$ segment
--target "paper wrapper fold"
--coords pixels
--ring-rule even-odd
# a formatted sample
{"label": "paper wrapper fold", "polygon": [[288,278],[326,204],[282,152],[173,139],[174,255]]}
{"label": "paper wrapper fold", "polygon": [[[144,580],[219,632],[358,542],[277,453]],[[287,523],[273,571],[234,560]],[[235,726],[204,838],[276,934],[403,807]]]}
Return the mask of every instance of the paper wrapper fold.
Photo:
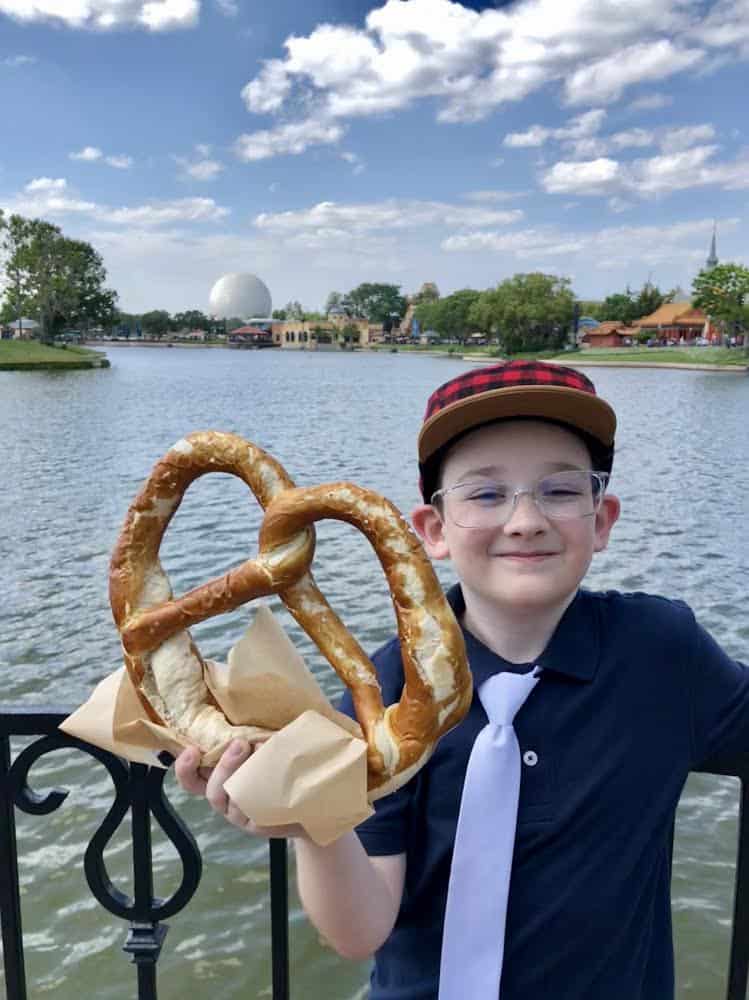
{"label": "paper wrapper fold", "polygon": [[[227,666],[207,660],[205,681],[227,718],[234,724],[256,727],[254,738],[263,743],[223,786],[230,796],[248,817],[261,826],[301,824],[313,840],[322,845],[332,841],[373,813],[367,798],[366,744],[358,724],[332,707],[300,655],[268,608],[261,605],[250,628],[229,653]],[[124,666],[101,681],[86,702],[59,726],[66,733],[135,762],[162,767],[157,754],[165,750],[176,756],[190,743],[172,729],[150,721]],[[202,758],[205,765],[217,762],[225,746]]]}

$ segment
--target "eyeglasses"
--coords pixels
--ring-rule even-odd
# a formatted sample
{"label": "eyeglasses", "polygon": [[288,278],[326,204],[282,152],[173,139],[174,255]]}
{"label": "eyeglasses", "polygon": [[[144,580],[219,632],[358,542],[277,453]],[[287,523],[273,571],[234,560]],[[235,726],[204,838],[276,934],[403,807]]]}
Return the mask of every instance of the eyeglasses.
{"label": "eyeglasses", "polygon": [[442,499],[447,517],[457,526],[476,529],[500,527],[510,520],[521,496],[526,495],[530,497],[544,516],[554,520],[570,520],[593,516],[600,508],[609,478],[608,473],[574,469],[551,474],[541,479],[530,487],[518,487],[505,483],[490,481],[463,482],[435,492],[431,499],[432,505]]}

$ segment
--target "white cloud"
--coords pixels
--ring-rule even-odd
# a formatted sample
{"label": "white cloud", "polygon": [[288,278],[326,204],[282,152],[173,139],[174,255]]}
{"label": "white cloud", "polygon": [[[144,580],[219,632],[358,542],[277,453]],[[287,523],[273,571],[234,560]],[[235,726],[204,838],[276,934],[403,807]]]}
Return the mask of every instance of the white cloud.
{"label": "white cloud", "polygon": [[366,169],[366,165],[358,154],[348,151],[342,151],[340,155],[342,159],[351,165],[355,175],[361,174]]}
{"label": "white cloud", "polygon": [[744,57],[749,56],[749,0],[718,0],[704,19],[696,24],[690,33],[698,43],[715,48],[727,47],[732,48],[739,47],[740,54]]}
{"label": "white cloud", "polygon": [[56,179],[45,177],[32,179],[25,187],[25,191],[29,192],[46,191],[52,191],[59,192],[65,189],[67,185],[66,179],[60,178]]}
{"label": "white cloud", "polygon": [[25,65],[35,64],[37,61],[36,57],[23,54],[17,54],[19,55],[5,57],[0,60],[0,65],[11,68],[19,68]]}
{"label": "white cloud", "polygon": [[200,181],[212,181],[224,170],[224,165],[209,156],[210,146],[199,144],[195,146],[197,158],[182,157],[176,155],[172,157],[180,168],[180,175],[182,179],[190,179]]}
{"label": "white cloud", "polygon": [[570,119],[563,126],[556,128],[550,128],[536,124],[532,125],[524,132],[507,134],[503,141],[504,145],[511,147],[535,147],[543,145],[549,139],[574,142],[585,142],[599,131],[607,114],[604,109],[592,109]]}
{"label": "white cloud", "polygon": [[[582,232],[566,231],[553,227],[523,230],[504,233],[491,231],[467,233],[447,238],[441,244],[443,250],[456,253],[475,252],[507,253],[521,259],[543,260],[548,257],[583,255],[585,260],[593,261],[596,267],[619,267],[632,262],[656,263],[691,257],[697,250],[704,256],[705,243],[712,231],[714,219],[702,219],[683,223],[608,227]],[[739,219],[731,218],[719,221],[722,233],[737,228]]]}
{"label": "white cloud", "polygon": [[613,196],[608,201],[608,207],[613,212],[619,214],[634,207],[633,203],[619,196]]}
{"label": "white cloud", "polygon": [[72,160],[77,160],[91,162],[101,159],[103,155],[102,150],[97,147],[87,146],[79,151],[70,153],[68,157]]}
{"label": "white cloud", "polygon": [[654,93],[649,95],[645,95],[631,102],[628,108],[633,111],[641,111],[658,110],[669,106],[674,102],[671,96],[661,93]]}
{"label": "white cloud", "polygon": [[268,113],[279,110],[291,89],[291,79],[282,60],[275,59],[266,61],[258,77],[246,84],[242,91],[242,97],[248,109],[255,113]]}
{"label": "white cloud", "polygon": [[133,161],[132,157],[122,154],[105,156],[100,148],[92,146],[87,146],[78,151],[69,153],[69,158],[74,161],[95,162],[100,161],[112,167],[119,169],[128,169],[133,165]]}
{"label": "white cloud", "polygon": [[31,180],[20,193],[1,206],[9,212],[34,217],[56,218],[72,215],[85,216],[92,219],[119,225],[138,226],[160,226],[177,223],[203,223],[223,220],[230,211],[209,198],[189,198],[151,202],[141,205],[125,207],[114,207],[82,199],[70,188],[65,178],[38,177]]}
{"label": "white cloud", "polygon": [[529,193],[528,191],[522,191],[500,190],[491,189],[489,190],[479,190],[465,193],[461,196],[468,201],[484,203],[498,203],[522,197],[526,197]]}
{"label": "white cloud", "polygon": [[517,209],[501,210],[479,205],[457,205],[448,203],[412,200],[388,199],[383,201],[364,203],[349,203],[321,202],[307,209],[274,213],[262,213],[253,220],[258,229],[281,236],[289,236],[296,240],[304,231],[339,235],[343,233],[367,233],[392,230],[410,230],[428,226],[477,226],[513,224],[523,218],[523,212]]}
{"label": "white cloud", "polygon": [[646,195],[659,194],[705,186],[717,186],[725,188],[749,188],[749,157],[729,163],[719,164],[710,162],[717,150],[717,146],[701,146],[679,152],[664,154],[648,160],[635,161],[632,168],[632,188]]}
{"label": "white cloud", "polygon": [[[714,138],[715,130],[711,124],[704,123],[657,130],[637,127],[617,132],[606,136],[595,134],[603,123],[604,111],[598,108],[570,120],[563,127],[555,128],[533,125],[524,133],[510,133],[505,138],[505,144],[512,146],[540,145],[551,139],[560,141],[575,158],[575,162],[586,161],[599,163],[611,153],[625,149],[658,146],[665,152],[671,153],[689,149]],[[558,174],[567,190],[568,170],[567,165],[553,168],[548,181],[554,186]],[[585,172],[578,172],[581,184],[588,184]]]}
{"label": "white cloud", "polygon": [[638,127],[612,134],[609,139],[612,146],[619,149],[637,147],[646,147],[655,144],[655,136],[652,130]]}
{"label": "white cloud", "polygon": [[22,23],[47,22],[57,23],[73,29],[108,30],[125,27],[138,27],[151,31],[160,31],[194,27],[198,21],[201,0],[70,0],[0,0],[0,12]]}
{"label": "white cloud", "polygon": [[584,243],[580,240],[544,231],[533,229],[519,232],[503,233],[492,231],[467,233],[448,237],[441,244],[443,250],[455,252],[476,251],[511,252],[521,258],[529,256],[553,256],[576,253],[583,249]]}
{"label": "white cloud", "polygon": [[553,135],[553,130],[536,124],[530,126],[523,132],[508,133],[504,138],[503,144],[512,148],[516,148],[537,147],[542,145]]}
{"label": "white cloud", "polygon": [[97,218],[110,223],[146,226],[156,226],[181,222],[213,222],[224,218],[229,214],[229,210],[219,205],[212,198],[187,198],[168,201],[157,201],[144,205],[132,207],[112,208],[99,207],[96,212]]}
{"label": "white cloud", "polygon": [[557,194],[561,193],[574,194],[603,194],[618,189],[622,184],[622,170],[618,162],[605,156],[589,161],[559,161],[542,175],[542,184],[547,193]]}
{"label": "white cloud", "polygon": [[[680,145],[686,130],[678,129],[674,131],[674,146],[668,147],[668,132],[662,138],[662,148],[670,150],[650,158],[640,158],[625,164],[607,157],[591,161],[559,161],[541,175],[541,185],[548,193],[560,194],[628,196],[640,198],[666,194],[676,191],[708,186],[732,190],[749,189],[749,154],[744,153],[734,160],[721,163],[715,159],[719,147],[715,144],[692,146],[683,150]],[[695,126],[705,131],[699,134],[706,134],[710,126]]]}
{"label": "white cloud", "polygon": [[36,217],[59,216],[73,214],[90,214],[97,208],[93,202],[84,201],[68,190],[66,178],[38,177],[27,183],[21,193],[5,206],[8,210],[28,217]]}
{"label": "white cloud", "polygon": [[[438,121],[478,121],[506,102],[516,102],[548,85],[561,85],[570,104],[602,104],[618,100],[627,88],[664,79],[709,64],[710,52],[734,59],[743,49],[749,18],[732,7],[746,8],[748,0],[706,0],[626,0],[522,0],[512,5],[478,11],[451,0],[389,0],[368,13],[364,26],[322,24],[307,35],[286,38],[283,57],[269,59],[241,91],[250,112],[275,113],[304,104],[326,120],[375,115],[408,107],[423,99],[436,100]],[[663,106],[667,99],[658,94],[639,97],[640,108]],[[516,133],[516,143],[537,144],[540,138],[532,133]],[[728,18],[734,33],[721,29],[721,17]]]}
{"label": "white cloud", "polygon": [[715,137],[715,128],[710,124],[700,124],[698,125],[678,127],[668,129],[659,136],[659,143],[662,150],[674,152],[688,150],[698,144],[709,141]]}
{"label": "white cloud", "polygon": [[133,158],[126,155],[109,155],[104,158],[104,162],[110,166],[117,169],[129,169],[133,164]]}
{"label": "white cloud", "polygon": [[568,101],[573,104],[598,102],[606,103],[618,100],[626,87],[643,81],[664,79],[697,65],[705,56],[700,49],[682,49],[667,38],[656,41],[639,43],[582,67],[574,72],[566,81],[565,90]]}
{"label": "white cloud", "polygon": [[236,140],[235,149],[238,158],[247,161],[254,161],[285,154],[298,155],[305,151],[310,145],[335,144],[342,138],[345,130],[341,125],[313,119],[280,125],[270,130],[262,130],[249,134],[243,134]]}

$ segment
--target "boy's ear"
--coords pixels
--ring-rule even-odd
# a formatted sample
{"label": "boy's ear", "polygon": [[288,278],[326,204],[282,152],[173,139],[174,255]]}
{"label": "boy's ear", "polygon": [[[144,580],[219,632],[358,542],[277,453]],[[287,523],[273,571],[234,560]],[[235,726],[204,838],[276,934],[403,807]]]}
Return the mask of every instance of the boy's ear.
{"label": "boy's ear", "polygon": [[449,551],[444,532],[444,525],[438,510],[432,505],[425,504],[417,506],[412,512],[411,519],[414,529],[421,539],[428,554],[432,559],[441,560],[449,557]]}
{"label": "boy's ear", "polygon": [[615,495],[605,494],[601,507],[596,515],[595,530],[595,539],[594,552],[602,551],[607,547],[610,533],[620,514],[620,501]]}

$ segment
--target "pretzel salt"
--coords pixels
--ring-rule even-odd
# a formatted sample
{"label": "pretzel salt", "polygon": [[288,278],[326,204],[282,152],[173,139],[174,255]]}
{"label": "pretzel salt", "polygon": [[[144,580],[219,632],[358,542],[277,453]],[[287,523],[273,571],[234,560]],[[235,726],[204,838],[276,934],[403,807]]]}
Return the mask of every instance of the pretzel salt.
{"label": "pretzel salt", "polygon": [[[459,722],[471,704],[472,686],[462,634],[422,547],[396,508],[379,495],[344,482],[298,490],[275,458],[239,436],[217,432],[197,432],[178,442],[157,464],[130,509],[113,554],[110,571],[110,598],[115,621],[121,634],[126,666],[150,718],[166,724],[207,753],[250,731],[230,723],[213,701],[204,681],[204,663],[187,630],[192,625],[258,597],[276,593],[351,690],[356,714],[368,746],[368,790],[372,800],[399,788],[426,762],[440,736]],[[397,619],[404,669],[404,687],[400,702],[385,709],[374,666],[318,590],[309,568],[315,550],[313,523],[326,517],[347,521],[363,532],[372,544],[388,579]],[[266,512],[260,531],[258,557],[175,600],[159,559],[160,541],[190,482],[212,470],[242,477]]]}

